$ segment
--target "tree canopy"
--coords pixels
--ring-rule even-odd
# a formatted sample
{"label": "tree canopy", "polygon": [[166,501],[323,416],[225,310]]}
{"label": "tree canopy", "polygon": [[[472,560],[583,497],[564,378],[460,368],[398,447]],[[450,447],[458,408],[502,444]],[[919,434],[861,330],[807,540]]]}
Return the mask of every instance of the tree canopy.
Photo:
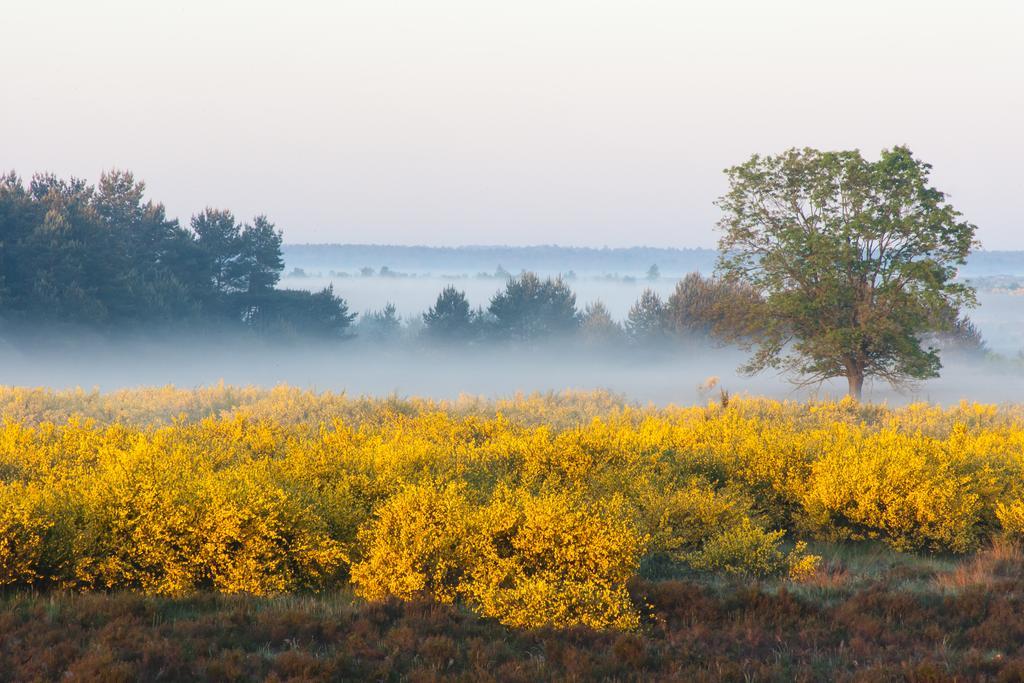
{"label": "tree canopy", "polygon": [[474,333],[475,318],[465,293],[450,285],[445,287],[438,296],[434,305],[423,316],[425,334],[435,340],[446,341],[468,340]]}
{"label": "tree canopy", "polygon": [[728,280],[751,286],[763,299],[757,332],[750,341],[755,351],[746,369],[752,373],[769,367],[793,372],[803,384],[839,377],[848,379],[849,394],[860,398],[865,378],[878,377],[896,386],[936,376],[941,366],[938,350],[922,342],[939,321],[975,302],[973,289],[955,281],[956,271],[975,245],[975,226],[965,221],[929,181],[931,166],[917,159],[906,146],[883,151],[877,161],[868,161],[857,151],[825,152],[807,148],[764,157],[756,155],[744,163],[726,170],[730,190],[716,202],[721,210],[718,272]]}
{"label": "tree canopy", "polygon": [[628,313],[625,328],[630,339],[635,343],[656,345],[667,341],[669,332],[665,306],[660,296],[651,289],[645,289],[637,301],[633,304]]}
{"label": "tree canopy", "polygon": [[579,316],[576,306],[576,296],[561,277],[540,279],[535,273],[526,272],[517,277],[509,279],[504,290],[496,294],[491,300],[488,311],[492,317],[495,329],[502,337],[513,340],[525,341],[555,335],[561,335],[575,332],[579,325]]}
{"label": "tree canopy", "polygon": [[275,289],[283,267],[281,232],[264,216],[257,216],[251,224],[240,223],[230,211],[208,208],[191,218],[188,228],[167,216],[163,205],[145,198],[145,184],[126,171],[115,170],[102,174],[96,187],[76,178],[65,180],[49,174],[37,174],[26,186],[14,172],[0,176],[0,316],[14,321],[73,323],[103,328],[215,318],[254,329],[341,335],[351,321],[345,302],[328,290],[316,294]]}

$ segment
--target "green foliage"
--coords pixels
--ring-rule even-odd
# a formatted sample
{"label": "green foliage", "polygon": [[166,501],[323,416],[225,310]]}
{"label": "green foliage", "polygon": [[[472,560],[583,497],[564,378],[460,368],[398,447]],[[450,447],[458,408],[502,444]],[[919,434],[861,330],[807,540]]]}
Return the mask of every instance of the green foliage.
{"label": "green foliage", "polygon": [[388,302],[383,309],[375,311],[366,311],[360,318],[356,330],[356,335],[365,340],[380,343],[393,342],[397,339],[401,329],[401,321],[398,316],[396,306],[392,303]]}
{"label": "green foliage", "polygon": [[593,347],[613,347],[621,343],[625,339],[625,334],[621,325],[613,319],[609,311],[602,301],[597,301],[587,305],[581,317],[580,326],[580,333],[584,344]]}
{"label": "green foliage", "polygon": [[955,311],[975,301],[972,288],[954,281],[957,266],[963,264],[974,243],[975,226],[962,220],[943,194],[929,184],[930,165],[917,160],[905,146],[883,151],[878,162],[869,162],[856,151],[824,152],[812,149],[790,150],[778,156],[753,156],[748,162],[726,170],[731,188],[717,203],[722,210],[719,269],[726,279],[747,284],[765,298],[760,325],[754,340],[757,349],[746,369],[752,372],[769,367],[790,370],[808,383],[841,376],[848,379],[851,395],[859,396],[865,377],[878,377],[894,384],[937,376],[940,365],[937,349],[923,347],[921,339],[943,309]]}
{"label": "green foliage", "polygon": [[668,339],[668,328],[665,305],[658,294],[650,289],[645,289],[638,300],[633,304],[628,313],[625,329],[631,341],[638,344],[656,344],[665,343]]}
{"label": "green foliage", "polygon": [[350,329],[356,314],[350,313],[346,301],[334,294],[333,284],[318,292],[310,292],[302,290],[272,290],[260,293],[240,295],[245,305],[243,319],[250,328],[277,336],[296,337],[308,336],[329,339],[343,339],[351,336]]}
{"label": "green foliage", "polygon": [[744,518],[739,524],[710,538],[700,549],[686,555],[687,562],[695,569],[706,571],[755,576],[765,576],[793,573],[799,576],[813,571],[817,558],[803,554],[805,546],[799,545],[790,556],[780,550],[780,543],[786,534],[782,530],[770,532],[754,524],[751,520]]}
{"label": "green foliage", "polygon": [[230,211],[208,208],[191,218],[191,227],[197,238],[197,242],[208,261],[214,289],[219,293],[226,294],[245,290],[244,270],[240,258],[242,247],[242,228]]}
{"label": "green foliage", "polygon": [[281,252],[282,242],[282,234],[264,215],[255,217],[253,224],[245,227],[241,235],[241,247],[238,261],[245,276],[246,291],[253,293],[264,292],[274,289],[284,268],[284,263]]}
{"label": "green foliage", "polygon": [[533,273],[526,272],[518,277],[509,279],[504,290],[492,297],[488,311],[493,321],[493,331],[498,338],[521,341],[529,341],[549,336],[565,335],[576,331],[579,325],[579,317],[576,307],[576,296],[561,277],[541,279]]}
{"label": "green foliage", "polygon": [[474,316],[464,292],[460,291],[449,285],[444,288],[431,308],[423,314],[424,334],[433,340],[449,342],[464,342],[470,340],[475,334],[475,321]]}
{"label": "green foliage", "polygon": [[683,338],[702,340],[716,338],[725,341],[740,341],[750,338],[758,328],[761,299],[753,288],[741,282],[735,282],[715,277],[705,277],[698,273],[689,273],[679,281],[665,304],[665,312],[669,326],[675,334]]}
{"label": "green foliage", "polygon": [[145,185],[127,172],[115,170],[102,174],[95,188],[79,179],[62,180],[52,175],[34,175],[27,189],[14,172],[0,177],[0,316],[32,322],[54,322],[106,326],[219,319],[267,332],[341,337],[351,321],[346,304],[329,290],[314,294],[275,289],[283,269],[281,232],[264,216],[257,216],[251,224],[241,224],[230,211],[208,208],[192,217],[188,229],[166,216],[163,205],[144,200]]}

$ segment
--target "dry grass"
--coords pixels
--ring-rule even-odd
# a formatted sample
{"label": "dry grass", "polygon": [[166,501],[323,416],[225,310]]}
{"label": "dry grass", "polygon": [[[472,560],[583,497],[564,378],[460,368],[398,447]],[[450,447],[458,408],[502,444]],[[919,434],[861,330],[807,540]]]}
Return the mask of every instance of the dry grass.
{"label": "dry grass", "polygon": [[949,591],[961,591],[965,589],[978,587],[991,588],[1006,582],[1024,580],[1024,551],[1018,543],[1002,539],[996,539],[991,546],[959,562],[953,571],[941,573],[935,577],[935,584],[939,589]]}
{"label": "dry grass", "polygon": [[795,585],[785,581],[720,583],[716,578],[633,582],[630,593],[647,618],[638,632],[625,633],[584,628],[527,630],[509,629],[455,606],[424,602],[363,603],[347,593],[260,598],[203,594],[175,600],[129,594],[13,593],[0,597],[0,681],[94,680],[99,681],[201,680],[330,681],[338,680],[469,681],[607,680],[611,681],[1024,681],[1024,590],[1020,548],[1000,544],[964,562],[939,565],[926,558],[895,554],[876,547],[833,547],[814,583]]}

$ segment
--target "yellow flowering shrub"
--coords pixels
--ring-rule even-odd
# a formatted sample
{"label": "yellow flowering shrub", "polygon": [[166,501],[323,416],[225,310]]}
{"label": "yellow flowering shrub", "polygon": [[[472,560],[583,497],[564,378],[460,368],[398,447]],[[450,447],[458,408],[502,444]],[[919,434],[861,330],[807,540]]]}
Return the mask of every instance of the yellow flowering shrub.
{"label": "yellow flowering shrub", "polygon": [[457,596],[472,553],[466,542],[470,534],[472,509],[464,493],[465,486],[454,484],[443,486],[427,483],[419,485],[410,485],[385,502],[358,535],[365,556],[351,567],[351,578],[359,594],[371,600],[393,596],[401,598],[430,597],[443,602],[452,602]]}
{"label": "yellow flowering shrub", "polygon": [[818,561],[812,556],[804,555],[805,545],[800,542],[788,555],[782,551],[785,530],[770,532],[756,521],[749,498],[734,489],[716,489],[700,478],[694,478],[678,488],[652,494],[644,502],[644,516],[653,537],[648,551],[663,554],[694,569],[704,571],[761,576],[788,574],[796,577],[812,573]]}
{"label": "yellow flowering shrub", "polygon": [[996,513],[1004,534],[1016,540],[1024,540],[1024,500],[1017,499],[1009,503],[1000,502],[997,506]]}
{"label": "yellow flowering shrub", "polygon": [[963,553],[977,546],[982,530],[980,524],[984,502],[978,490],[979,481],[942,442],[919,434],[909,435],[889,430],[867,435],[844,428],[837,431],[832,447],[813,463],[806,491],[800,499],[805,511],[804,522],[822,537],[837,539],[885,538],[897,549],[947,549]]}
{"label": "yellow flowering shrub", "polygon": [[278,480],[273,462],[256,460],[217,474],[208,482],[210,506],[203,519],[204,528],[200,558],[208,569],[211,586],[220,592],[262,594],[322,588],[336,581],[347,565],[348,550],[340,540],[330,536],[327,522],[316,514],[314,507]]}
{"label": "yellow flowering shrub", "polygon": [[38,487],[15,483],[0,483],[0,587],[14,584],[33,585],[47,578],[43,571],[43,558],[46,548],[46,538],[53,522],[40,508]]}
{"label": "yellow flowering shrub", "polygon": [[647,524],[652,534],[651,551],[667,553],[677,558],[683,558],[723,530],[731,529],[743,523],[749,517],[749,503],[734,491],[717,490],[706,481],[698,478],[694,478],[679,487],[666,490],[652,490],[642,502]]}
{"label": "yellow flowering shrub", "polygon": [[190,391],[171,387],[109,393],[0,388],[0,586],[59,586],[85,590],[128,589],[167,596],[203,591],[270,593],[352,585],[365,598],[424,596],[465,603],[508,624],[632,628],[638,619],[624,586],[645,558],[661,558],[702,571],[806,576],[817,563],[800,541],[880,539],[898,549],[967,553],[1001,534],[1024,537],[1024,407],[962,404],[945,408],[924,404],[895,408],[846,401],[810,403],[735,397],[727,404],[663,408],[632,406],[614,395],[577,393],[523,396],[496,402],[465,396],[453,401],[353,398],[280,387],[269,390],[220,386]]}
{"label": "yellow flowering shrub", "polygon": [[515,627],[564,626],[582,624],[599,629],[612,628],[631,629],[639,626],[639,617],[631,602],[625,583],[636,573],[648,539],[633,523],[621,496],[594,503],[567,493],[551,493],[535,496],[519,492],[500,496],[481,512],[480,527],[472,544],[474,557],[464,593],[480,612]]}
{"label": "yellow flowering shrub", "polygon": [[697,550],[687,554],[686,562],[695,569],[755,576],[766,576],[783,573],[799,579],[813,572],[821,558],[805,553],[806,546],[802,541],[787,555],[779,547],[786,532],[780,531],[769,532],[756,525],[748,518],[744,518],[740,523],[710,538]]}
{"label": "yellow flowering shrub", "polygon": [[155,594],[177,595],[189,592],[199,585],[206,570],[201,550],[210,530],[204,525],[204,517],[211,509],[212,502],[202,489],[203,477],[209,470],[179,449],[161,449],[159,442],[139,441],[126,450],[108,454],[97,465],[90,478],[90,485],[81,489],[82,518],[74,536],[75,556],[73,581],[81,585],[100,588],[129,587]]}

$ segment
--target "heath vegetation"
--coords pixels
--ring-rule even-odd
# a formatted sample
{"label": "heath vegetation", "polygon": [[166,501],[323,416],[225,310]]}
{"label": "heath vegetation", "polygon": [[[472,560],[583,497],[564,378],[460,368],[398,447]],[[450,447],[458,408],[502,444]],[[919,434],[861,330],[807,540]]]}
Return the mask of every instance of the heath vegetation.
{"label": "heath vegetation", "polygon": [[[734,397],[696,407],[638,408],[604,394],[523,397],[503,402],[351,399],[284,388],[269,391],[220,387],[192,392],[168,389],[106,395],[5,389],[0,396],[5,421],[0,437],[0,584],[15,589],[129,590],[175,597],[207,591],[258,595],[348,589],[368,599],[428,599],[461,605],[511,626],[637,629],[645,611],[630,598],[628,582],[648,570],[670,575],[731,575],[805,580],[819,572],[819,557],[807,550],[807,542],[881,542],[898,551],[962,555],[1024,535],[1024,415],[1018,407],[963,404],[948,409],[919,404],[897,409],[853,402],[793,403]],[[24,412],[48,416],[46,422],[26,419]]]}

